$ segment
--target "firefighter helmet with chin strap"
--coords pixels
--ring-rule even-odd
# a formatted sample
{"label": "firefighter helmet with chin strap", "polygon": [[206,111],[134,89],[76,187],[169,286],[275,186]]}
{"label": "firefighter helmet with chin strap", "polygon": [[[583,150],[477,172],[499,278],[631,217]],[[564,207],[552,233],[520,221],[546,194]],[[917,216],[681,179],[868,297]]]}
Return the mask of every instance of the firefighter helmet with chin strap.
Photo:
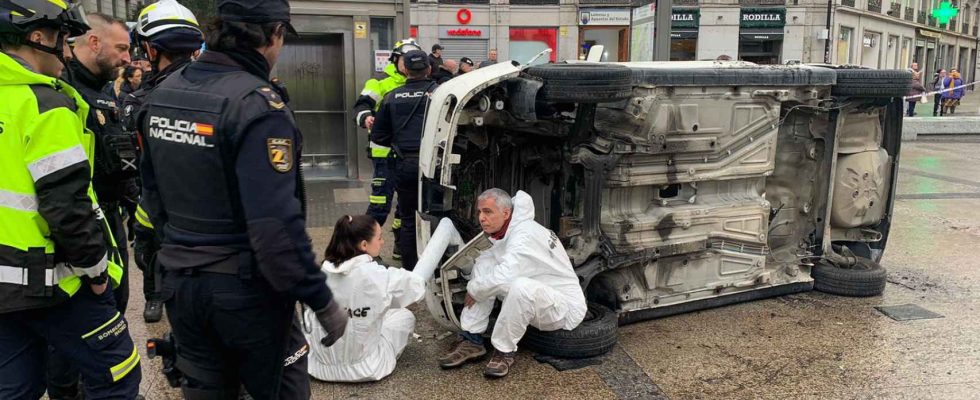
{"label": "firefighter helmet with chin strap", "polygon": [[403,55],[409,51],[414,50],[422,50],[421,46],[418,44],[414,38],[408,38],[396,42],[392,50],[392,53],[388,60],[393,63],[394,63]]}
{"label": "firefighter helmet with chin strap", "polygon": [[197,19],[193,13],[175,0],[162,0],[147,6],[140,12],[134,32],[138,42],[145,42],[161,50],[177,53],[192,52],[200,48],[203,41],[203,35]]}
{"label": "firefighter helmet with chin strap", "polygon": [[56,55],[60,58],[62,54],[63,38],[67,36],[80,36],[90,29],[83,10],[80,4],[71,4],[63,0],[0,0],[0,34],[26,34],[37,28],[49,28],[59,31],[59,36],[54,47],[45,46],[35,42],[28,41],[26,45],[41,51]]}

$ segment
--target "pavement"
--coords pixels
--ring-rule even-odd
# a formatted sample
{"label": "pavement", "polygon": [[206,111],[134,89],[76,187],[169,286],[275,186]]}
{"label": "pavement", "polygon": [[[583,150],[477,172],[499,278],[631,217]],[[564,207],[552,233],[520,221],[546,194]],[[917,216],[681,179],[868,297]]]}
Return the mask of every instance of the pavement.
{"label": "pavement", "polygon": [[[452,337],[439,338],[444,333],[422,307],[415,305],[418,338],[411,340],[394,373],[381,382],[360,384],[313,383],[313,399],[361,398],[376,399],[426,398],[457,399],[537,398],[544,399],[785,399],[980,399],[980,264],[975,255],[980,243],[980,156],[975,143],[953,138],[938,142],[911,142],[904,144],[892,232],[882,263],[888,270],[888,283],[883,296],[868,298],[847,298],[812,292],[773,298],[654,320],[621,327],[618,346],[597,365],[561,372],[534,359],[531,352],[521,351],[510,377],[492,382],[482,377],[482,363],[450,371],[439,370],[435,360],[452,344]],[[324,248],[333,222],[340,216],[366,210],[367,187],[360,183],[311,183],[310,233],[318,253]],[[130,330],[137,343],[168,330],[166,323],[147,325],[141,320],[140,272],[134,268],[131,274]],[[160,372],[160,360],[148,360],[143,351],[142,391],[149,400],[178,399],[180,393],[168,387]],[[940,316],[932,319],[896,321],[877,311],[876,306],[914,305]]]}
{"label": "pavement", "polygon": [[980,93],[968,90],[966,95],[961,101],[960,106],[956,108],[955,114],[933,117],[932,113],[934,106],[933,98],[929,98],[929,103],[916,105],[916,117],[906,117],[903,125],[903,141],[930,140],[947,136],[968,136],[980,134]]}

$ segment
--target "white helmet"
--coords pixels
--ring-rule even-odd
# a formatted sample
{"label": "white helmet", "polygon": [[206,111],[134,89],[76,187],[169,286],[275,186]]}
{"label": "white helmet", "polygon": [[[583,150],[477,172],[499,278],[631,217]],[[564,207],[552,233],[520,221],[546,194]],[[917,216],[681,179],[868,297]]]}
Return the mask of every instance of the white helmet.
{"label": "white helmet", "polygon": [[140,12],[136,28],[137,35],[144,37],[149,38],[159,33],[176,28],[189,28],[201,32],[199,24],[193,13],[187,8],[178,3],[176,0],[162,0],[158,2],[147,6]]}

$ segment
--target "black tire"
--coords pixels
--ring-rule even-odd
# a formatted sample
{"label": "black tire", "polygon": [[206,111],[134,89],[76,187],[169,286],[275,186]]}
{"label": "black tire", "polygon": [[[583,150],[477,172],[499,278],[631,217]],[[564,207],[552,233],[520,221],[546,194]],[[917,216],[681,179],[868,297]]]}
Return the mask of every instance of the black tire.
{"label": "black tire", "polygon": [[589,302],[587,313],[581,324],[575,329],[570,331],[562,330],[543,332],[529,326],[521,342],[521,346],[541,354],[562,358],[586,358],[598,356],[609,352],[614,346],[618,339],[618,317],[615,312],[599,304]]}
{"label": "black tire", "polygon": [[877,263],[871,260],[863,258],[858,258],[858,263],[850,268],[840,268],[827,263],[817,263],[811,271],[811,275],[814,280],[814,289],[826,293],[850,297],[868,297],[881,295],[885,288],[887,274],[886,270]]}
{"label": "black tire", "polygon": [[529,67],[525,72],[529,75],[539,78],[545,83],[538,93],[539,99],[548,102],[583,103],[590,103],[613,102],[630,98],[632,94],[632,74],[629,68],[620,65],[598,64],[548,64],[539,66]]}
{"label": "black tire", "polygon": [[835,96],[866,97],[902,97],[907,95],[911,88],[911,72],[900,70],[878,70],[868,69],[846,68],[836,70],[837,77],[835,86],[831,89],[831,94]]}
{"label": "black tire", "polygon": [[692,86],[696,87],[713,86],[829,86],[834,84],[836,75],[832,70],[821,68],[804,68],[773,66],[759,66],[740,68],[701,68],[697,69],[665,68],[633,68],[633,84],[638,85],[677,86]]}

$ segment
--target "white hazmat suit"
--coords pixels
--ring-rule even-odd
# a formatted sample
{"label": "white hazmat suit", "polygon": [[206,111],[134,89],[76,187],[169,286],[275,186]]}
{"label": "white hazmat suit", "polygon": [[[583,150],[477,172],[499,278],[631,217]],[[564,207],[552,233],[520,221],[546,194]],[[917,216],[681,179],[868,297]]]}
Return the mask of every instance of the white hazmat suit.
{"label": "white hazmat suit", "polygon": [[492,333],[491,341],[495,349],[502,352],[514,352],[529,324],[543,331],[572,330],[580,324],[586,313],[587,308],[584,294],[565,250],[555,234],[534,221],[534,205],[529,195],[521,190],[514,196],[512,216],[504,237],[500,241],[491,239],[493,246],[481,254],[474,262],[472,277],[467,286],[467,293],[477,301],[473,306],[464,308],[461,317],[462,330],[472,333],[482,333],[486,331],[495,299],[501,299],[503,304]]}
{"label": "white hazmat suit", "polygon": [[329,348],[319,345],[320,339],[326,336],[326,332],[318,323],[314,312],[308,309],[304,311],[304,334],[311,347],[308,363],[308,370],[311,376],[324,381],[341,382],[377,381],[391,374],[415,327],[415,316],[405,307],[422,299],[425,293],[425,282],[431,278],[440,258],[449,244],[463,244],[458,233],[448,219],[444,219],[436,230],[413,272],[397,268],[387,268],[375,262],[370,255],[364,254],[357,256],[338,265],[324,261],[321,268],[327,276],[327,283],[338,305],[348,311],[349,320],[344,336]]}

